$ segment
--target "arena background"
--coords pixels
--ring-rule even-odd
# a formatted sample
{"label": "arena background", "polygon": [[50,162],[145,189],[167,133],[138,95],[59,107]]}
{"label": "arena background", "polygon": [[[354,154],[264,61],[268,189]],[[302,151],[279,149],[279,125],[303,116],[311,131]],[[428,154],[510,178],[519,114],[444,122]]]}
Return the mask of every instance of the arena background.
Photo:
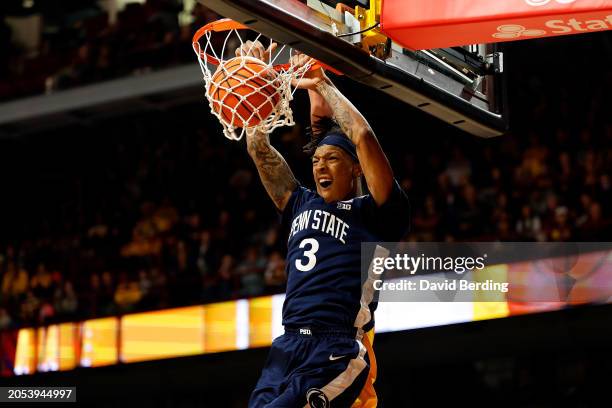
{"label": "arena background", "polygon": [[[277,216],[264,191],[242,143],[231,143],[222,137],[221,128],[209,112],[198,77],[189,86],[0,124],[0,268],[2,287],[0,309],[2,385],[77,385],[79,403],[90,406],[185,406],[244,407],[260,371],[268,348],[264,347],[94,368],[78,367],[72,370],[15,376],[15,348],[18,329],[147,311],[283,293],[284,241],[276,225]],[[436,241],[610,241],[612,214],[612,69],[612,35],[604,33],[515,42],[505,46],[511,132],[499,138],[479,139],[432,119],[396,100],[344,78],[332,79],[369,120],[412,202],[412,228],[405,240]],[[528,407],[563,406],[580,407],[609,405],[607,391],[612,375],[610,305],[586,305],[562,310],[379,334],[375,343],[380,375],[377,383],[382,407],[459,405]],[[198,73],[190,42],[194,30],[217,15],[190,1],[163,0],[129,3],[112,18],[94,1],[4,1],[0,7],[5,17],[0,22],[0,113],[11,104],[44,94],[51,96],[99,82],[122,78],[135,81],[169,69],[195,68],[184,72]],[[311,184],[309,159],[301,153],[308,117],[307,98],[298,92],[293,105],[297,126],[279,129],[271,138],[304,184]]]}

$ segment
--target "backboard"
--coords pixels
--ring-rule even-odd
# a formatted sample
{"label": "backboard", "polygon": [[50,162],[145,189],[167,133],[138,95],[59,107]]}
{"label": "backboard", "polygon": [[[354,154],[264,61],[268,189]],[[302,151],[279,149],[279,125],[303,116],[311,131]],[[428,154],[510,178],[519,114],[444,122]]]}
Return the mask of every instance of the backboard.
{"label": "backboard", "polygon": [[372,29],[362,33],[364,21],[374,22],[375,8],[380,8],[380,0],[369,0],[370,8],[358,8],[368,0],[351,1],[349,6],[330,6],[336,1],[306,0],[197,0],[202,4],[223,16],[239,22],[266,36],[303,52],[340,71],[348,77],[367,86],[378,89],[467,132],[480,137],[491,137],[503,134],[507,129],[504,98],[503,54],[497,45],[474,45],[463,47],[417,51],[405,49]]}

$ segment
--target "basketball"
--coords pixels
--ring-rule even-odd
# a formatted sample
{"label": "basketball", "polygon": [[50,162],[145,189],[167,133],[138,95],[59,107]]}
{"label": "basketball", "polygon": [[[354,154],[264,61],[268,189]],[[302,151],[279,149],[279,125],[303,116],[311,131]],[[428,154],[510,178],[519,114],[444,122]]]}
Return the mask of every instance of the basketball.
{"label": "basketball", "polygon": [[221,116],[226,123],[235,127],[254,127],[269,116],[281,99],[277,89],[271,81],[277,76],[275,71],[269,68],[266,63],[256,58],[250,57],[235,57],[220,65],[213,76],[209,90],[209,96],[212,101],[214,111]]}

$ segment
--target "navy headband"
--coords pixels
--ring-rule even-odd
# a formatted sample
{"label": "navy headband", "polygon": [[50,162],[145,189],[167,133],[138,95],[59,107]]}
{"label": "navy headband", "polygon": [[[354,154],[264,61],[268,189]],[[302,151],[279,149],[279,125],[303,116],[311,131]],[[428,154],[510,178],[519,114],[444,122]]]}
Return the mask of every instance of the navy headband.
{"label": "navy headband", "polygon": [[318,144],[317,147],[324,145],[329,145],[338,147],[342,149],[352,157],[355,161],[359,161],[356,152],[356,148],[354,144],[343,134],[339,133],[330,133],[323,138]]}

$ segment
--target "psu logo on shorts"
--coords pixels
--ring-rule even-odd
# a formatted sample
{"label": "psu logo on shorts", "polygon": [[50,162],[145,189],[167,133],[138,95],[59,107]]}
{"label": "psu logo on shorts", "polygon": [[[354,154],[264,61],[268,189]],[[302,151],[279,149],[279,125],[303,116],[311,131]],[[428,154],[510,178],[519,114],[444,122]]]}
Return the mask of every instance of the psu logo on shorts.
{"label": "psu logo on shorts", "polygon": [[307,391],[306,398],[308,403],[311,408],[329,408],[330,404],[329,400],[325,394],[320,389],[312,388]]}
{"label": "psu logo on shorts", "polygon": [[299,331],[300,334],[303,335],[312,335],[311,330],[308,328],[300,328]]}

